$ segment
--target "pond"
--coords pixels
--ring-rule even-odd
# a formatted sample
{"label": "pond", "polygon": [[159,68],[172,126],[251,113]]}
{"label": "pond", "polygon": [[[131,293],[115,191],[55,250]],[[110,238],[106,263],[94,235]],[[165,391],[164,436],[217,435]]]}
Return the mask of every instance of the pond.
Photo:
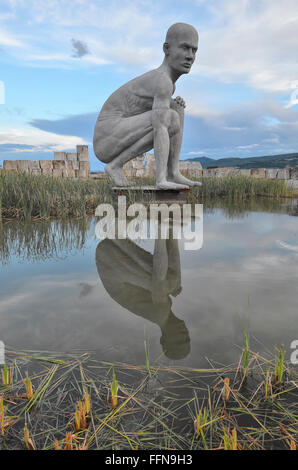
{"label": "pond", "polygon": [[[98,359],[139,364],[145,364],[145,340],[149,351],[150,362],[195,367],[205,367],[209,360],[225,365],[237,361],[244,341],[244,330],[249,334],[251,348],[256,351],[274,350],[274,346],[285,345],[287,360],[291,352],[290,343],[298,337],[298,306],[297,295],[298,273],[298,202],[294,200],[258,200],[240,204],[218,201],[204,205],[203,230],[203,246],[197,250],[186,250],[182,240],[149,240],[145,241],[107,240],[99,241],[95,234],[96,219],[23,223],[12,221],[1,225],[0,253],[2,261],[0,291],[0,339],[10,349],[65,351],[93,351]],[[153,274],[157,264],[164,275],[154,278]]]}

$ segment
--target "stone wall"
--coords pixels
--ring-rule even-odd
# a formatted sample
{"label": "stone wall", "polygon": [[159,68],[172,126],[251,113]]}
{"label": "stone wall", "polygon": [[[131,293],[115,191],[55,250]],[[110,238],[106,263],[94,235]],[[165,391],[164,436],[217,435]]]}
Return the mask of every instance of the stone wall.
{"label": "stone wall", "polygon": [[[250,176],[256,178],[281,179],[286,181],[287,186],[294,189],[298,189],[298,167],[293,168],[275,169],[256,168],[248,169],[241,169],[232,167],[203,169],[200,162],[180,161],[179,166],[181,173],[188,177],[198,178],[203,177],[222,177],[232,175],[239,175]],[[143,154],[125,164],[123,168],[124,172],[127,177],[155,177],[155,159],[153,154]]]}
{"label": "stone wall", "polygon": [[143,154],[126,163],[123,167],[124,174],[128,177],[155,177],[155,159],[153,154]]}
{"label": "stone wall", "polygon": [[35,175],[43,174],[48,176],[70,178],[88,178],[90,175],[90,168],[88,146],[86,145],[77,145],[77,152],[72,153],[66,152],[54,152],[54,160],[13,160],[15,161],[8,160],[4,160],[3,165],[3,170],[16,171],[28,173]]}
{"label": "stone wall", "polygon": [[239,175],[250,176],[255,178],[280,179],[284,180],[289,188],[298,189],[298,167],[290,168],[277,169],[271,168],[259,168],[245,169],[233,168],[230,167],[226,168],[222,168],[202,169],[202,177],[219,177],[231,175]]}
{"label": "stone wall", "polygon": [[[14,171],[20,171],[30,173],[35,175],[42,174],[55,177],[86,178],[90,178],[90,169],[88,145],[77,145],[77,152],[54,152],[54,160],[17,160],[13,161],[9,160],[4,160],[3,165],[3,170]],[[298,167],[291,168],[277,169],[272,168],[268,169],[261,168],[241,169],[232,167],[203,169],[200,162],[180,161],[179,166],[181,173],[188,177],[198,178],[203,177],[221,177],[231,175],[238,175],[251,176],[257,178],[280,179],[285,180],[287,186],[294,189],[298,189]],[[126,163],[123,168],[124,172],[127,177],[148,177],[155,178],[155,158],[153,154],[143,154]],[[107,176],[101,172],[97,175],[91,175],[95,178],[101,177],[103,178]]]}
{"label": "stone wall", "polygon": [[[130,161],[123,166],[123,171],[127,177],[155,177],[155,158],[153,154],[143,154]],[[181,173],[186,176],[193,177],[202,177],[202,167],[200,162],[194,162],[180,161],[179,166]]]}

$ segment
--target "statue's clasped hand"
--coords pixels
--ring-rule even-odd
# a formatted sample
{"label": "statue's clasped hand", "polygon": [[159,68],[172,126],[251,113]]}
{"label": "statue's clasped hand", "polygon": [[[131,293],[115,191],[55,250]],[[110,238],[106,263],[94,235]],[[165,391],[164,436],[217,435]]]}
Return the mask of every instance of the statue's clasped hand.
{"label": "statue's clasped hand", "polygon": [[177,96],[173,101],[180,106],[184,108],[186,107],[186,104],[184,100],[179,96]]}

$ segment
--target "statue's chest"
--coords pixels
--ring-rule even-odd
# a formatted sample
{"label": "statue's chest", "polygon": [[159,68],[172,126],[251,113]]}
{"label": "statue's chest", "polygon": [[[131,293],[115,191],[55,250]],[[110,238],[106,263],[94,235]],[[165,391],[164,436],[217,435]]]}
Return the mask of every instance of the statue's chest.
{"label": "statue's chest", "polygon": [[144,96],[138,95],[132,93],[128,93],[126,97],[126,102],[127,108],[126,110],[128,114],[137,114],[141,112],[145,112],[152,109],[153,101],[153,97]]}

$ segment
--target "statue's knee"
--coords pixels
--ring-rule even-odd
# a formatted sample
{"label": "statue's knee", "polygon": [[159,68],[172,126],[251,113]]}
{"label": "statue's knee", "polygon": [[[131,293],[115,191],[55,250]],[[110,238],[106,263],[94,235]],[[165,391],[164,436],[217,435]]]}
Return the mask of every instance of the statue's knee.
{"label": "statue's knee", "polygon": [[170,112],[170,120],[169,135],[172,136],[176,134],[180,131],[181,124],[179,115],[175,110],[172,109],[168,112]]}

